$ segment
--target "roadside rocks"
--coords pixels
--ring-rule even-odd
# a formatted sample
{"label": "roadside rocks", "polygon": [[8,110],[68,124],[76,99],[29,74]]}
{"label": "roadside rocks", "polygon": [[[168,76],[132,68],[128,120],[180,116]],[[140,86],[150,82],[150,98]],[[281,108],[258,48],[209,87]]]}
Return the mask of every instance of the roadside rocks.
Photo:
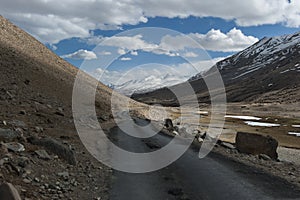
{"label": "roadside rocks", "polygon": [[237,148],[233,145],[233,144],[225,142],[220,142],[220,145],[228,149],[229,149],[233,150]]}
{"label": "roadside rocks", "polygon": [[8,142],[12,142],[13,141],[19,137],[19,133],[10,129],[4,129],[0,128],[0,141]]}
{"label": "roadside rocks", "polygon": [[10,143],[2,143],[2,145],[8,149],[10,151],[17,153],[17,152],[21,152],[25,151],[25,149],[24,145],[21,144],[16,142],[12,142]]}
{"label": "roadside rocks", "polygon": [[164,126],[171,132],[173,132],[175,130],[173,124],[172,120],[170,119],[165,119],[165,123]]}
{"label": "roadside rocks", "polygon": [[49,154],[44,150],[36,150],[35,152],[40,159],[46,160],[50,160],[51,158]]}
{"label": "roadside rocks", "polygon": [[0,199],[3,200],[21,200],[21,198],[17,190],[12,184],[8,183],[5,183],[0,186]]}
{"label": "roadside rocks", "polygon": [[278,156],[277,152],[278,142],[273,138],[269,136],[263,136],[261,135],[248,133],[238,132],[236,138],[236,147],[239,152],[244,153],[256,155],[262,155],[262,154],[266,155],[275,160],[277,160]]}
{"label": "roadside rocks", "polygon": [[69,148],[57,141],[53,139],[47,138],[39,138],[32,136],[33,137],[29,137],[28,140],[31,144],[40,146],[44,147],[47,151],[51,152],[67,162],[71,165],[76,165],[76,159],[73,151]]}

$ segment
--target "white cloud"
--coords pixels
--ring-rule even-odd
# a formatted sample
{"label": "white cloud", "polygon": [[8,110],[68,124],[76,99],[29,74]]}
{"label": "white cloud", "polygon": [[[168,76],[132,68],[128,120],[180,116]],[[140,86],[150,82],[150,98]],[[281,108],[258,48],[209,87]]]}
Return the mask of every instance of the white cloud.
{"label": "white cloud", "polygon": [[129,36],[117,36],[107,37],[102,41],[101,45],[111,47],[117,47],[118,49],[117,51],[119,55],[124,55],[128,53],[129,52],[133,55],[138,55],[138,50],[141,50],[145,52],[149,52],[160,55],[177,56],[179,56],[179,54],[171,51],[171,50],[165,48],[160,46],[160,44],[150,43],[144,40],[142,35],[138,34],[139,35]]}
{"label": "white cloud", "polygon": [[177,56],[183,55],[185,57],[190,58],[194,58],[198,57],[197,52],[192,51],[196,49],[203,51],[207,50],[225,52],[235,52],[240,51],[244,49],[258,41],[258,38],[251,36],[247,36],[240,30],[234,28],[227,33],[223,33],[219,30],[210,30],[207,34],[191,33],[187,35],[182,34],[174,36],[166,35],[161,38],[161,41],[156,44],[148,42],[144,40],[142,35],[126,36],[101,37],[102,42],[101,44],[102,46],[115,47],[119,49],[117,51],[119,55],[124,55],[128,53],[137,56],[139,50],[146,52],[149,52],[160,55]]}
{"label": "white cloud", "polygon": [[118,54],[121,55],[125,55],[127,52],[126,53],[125,49],[121,48],[118,49]]}
{"label": "white cloud", "polygon": [[131,55],[138,56],[138,52],[137,51],[133,51],[132,50]]}
{"label": "white cloud", "polygon": [[[207,34],[191,33],[186,36],[182,35],[172,36],[168,35],[162,38],[161,46],[166,49],[173,50],[183,50],[186,48],[201,48],[201,46],[206,50],[216,51],[229,52],[233,52],[240,51],[253,44],[259,39],[252,36],[248,36],[244,35],[242,31],[234,28],[227,33],[223,33],[219,30],[213,30],[215,29],[210,30]],[[194,41],[190,40],[190,38],[196,40]]]}
{"label": "white cloud", "polygon": [[162,1],[154,0],[143,0],[139,1],[131,0],[117,0],[113,1],[97,0],[43,0],[45,1],[34,0],[28,1],[20,0],[1,1],[0,13],[14,22],[29,32],[43,42],[56,43],[61,40],[73,37],[87,37],[91,36],[91,30],[100,29],[121,29],[123,24],[134,25],[147,22],[147,18],[158,16],[172,18],[176,17],[185,18],[189,16],[204,17],[216,17],[228,20],[234,20],[238,26],[255,26],[259,25],[281,23],[290,27],[300,27],[300,1],[296,0],[250,0],[246,1],[236,0],[228,0],[224,1],[214,0],[207,1],[191,0],[166,0]]}
{"label": "white cloud", "polygon": [[103,51],[98,54],[100,55],[105,55],[103,56],[112,55],[112,53],[108,51]]}
{"label": "white cloud", "polygon": [[149,43],[144,40],[142,35],[137,35],[133,36],[115,36],[107,38],[102,42],[102,45],[115,47],[119,47],[121,50],[120,52],[129,51],[133,51],[143,49],[141,50],[148,51],[152,51],[152,50],[157,48],[158,46],[155,44]]}
{"label": "white cloud", "polygon": [[183,56],[189,58],[195,58],[199,56],[199,55],[193,52],[186,52],[186,54],[185,52]]}
{"label": "white cloud", "polygon": [[129,61],[133,59],[129,57],[128,57],[123,57],[119,60],[124,61]]}
{"label": "white cloud", "polygon": [[188,35],[190,36],[198,42],[204,47],[204,49],[215,51],[231,52],[240,51],[253,44],[259,41],[258,38],[256,38],[252,36],[247,36],[242,33],[242,31],[235,28],[234,28],[227,33],[223,33],[219,30],[215,30],[213,29],[206,34],[199,34],[197,33]]}
{"label": "white cloud", "polygon": [[86,50],[80,49],[82,50],[79,50],[73,53],[61,56],[63,58],[75,59],[79,60],[83,59],[90,60],[97,59],[97,55],[94,52]]}

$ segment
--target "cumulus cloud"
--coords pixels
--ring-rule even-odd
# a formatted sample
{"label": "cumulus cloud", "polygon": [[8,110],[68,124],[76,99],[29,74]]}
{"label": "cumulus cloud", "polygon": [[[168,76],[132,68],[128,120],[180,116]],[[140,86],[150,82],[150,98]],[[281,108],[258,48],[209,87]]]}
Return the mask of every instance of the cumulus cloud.
{"label": "cumulus cloud", "polygon": [[43,42],[56,43],[61,40],[73,37],[87,37],[91,36],[91,30],[100,29],[104,30],[111,29],[121,29],[124,24],[129,25],[135,25],[141,23],[146,23],[149,17],[156,17],[158,16],[172,18],[176,17],[185,18],[190,16],[201,17],[216,17],[228,20],[234,20],[237,25],[242,26],[252,26],[281,23],[290,27],[300,27],[300,1],[294,0],[290,1],[286,0],[250,0],[246,1],[236,0],[228,0],[224,1],[214,0],[207,1],[191,0],[166,0],[162,1],[154,0],[143,0],[139,1],[129,0],[117,0],[113,1],[95,0],[49,0],[45,1],[33,0],[29,1],[19,0],[1,1],[0,13],[14,22],[23,28]]}
{"label": "cumulus cloud", "polygon": [[191,40],[187,37],[182,35],[172,36],[168,35],[163,37],[161,45],[164,49],[175,50],[183,50],[186,48],[202,48],[206,50],[226,52],[233,52],[240,51],[253,44],[259,39],[252,36],[248,36],[244,35],[242,31],[234,28],[227,33],[223,33],[219,30],[215,30],[213,29],[206,34],[193,33],[187,35],[196,41]]}
{"label": "cumulus cloud", "polygon": [[129,61],[133,59],[129,57],[128,57],[123,57],[119,60],[124,61]]}
{"label": "cumulus cloud", "polygon": [[[142,35],[124,36],[101,37],[102,39],[101,45],[104,46],[119,48],[117,51],[119,55],[124,55],[128,53],[132,55],[137,56],[139,51],[149,52],[160,55],[175,56],[183,56],[189,58],[194,58],[198,57],[198,53],[191,51],[196,49],[225,52],[235,52],[240,51],[253,44],[259,39],[252,36],[247,36],[240,30],[234,28],[227,33],[223,33],[219,30],[212,29],[208,33],[204,34],[195,33],[191,33],[187,35],[181,34],[175,36],[167,35],[163,36],[160,41],[156,43],[152,43],[145,40]],[[89,38],[91,42],[94,39]],[[100,38],[97,35],[96,38]]]}
{"label": "cumulus cloud", "polygon": [[171,49],[167,49],[163,47],[159,44],[152,43],[145,40],[144,40],[142,35],[138,34],[139,35],[129,36],[117,36],[107,37],[102,41],[101,45],[111,47],[117,47],[118,49],[117,51],[119,55],[126,55],[129,51],[131,55],[133,55],[137,56],[138,54],[137,50],[141,50],[145,52],[149,52],[160,55],[177,56],[179,56],[179,54],[174,52],[173,53]]}
{"label": "cumulus cloud", "polygon": [[90,60],[97,59],[97,55],[92,51],[85,50],[81,49],[82,50],[79,50],[73,53],[61,56],[62,58],[66,58],[79,60],[83,59]]}
{"label": "cumulus cloud", "polygon": [[258,42],[258,38],[256,38],[252,36],[247,36],[242,33],[242,31],[235,28],[234,28],[227,33],[223,33],[219,30],[215,30],[213,29],[206,34],[199,34],[197,33],[193,34],[189,34],[189,37],[190,36],[198,42],[204,47],[204,49],[215,51],[231,52],[240,51],[253,44],[257,42]]}

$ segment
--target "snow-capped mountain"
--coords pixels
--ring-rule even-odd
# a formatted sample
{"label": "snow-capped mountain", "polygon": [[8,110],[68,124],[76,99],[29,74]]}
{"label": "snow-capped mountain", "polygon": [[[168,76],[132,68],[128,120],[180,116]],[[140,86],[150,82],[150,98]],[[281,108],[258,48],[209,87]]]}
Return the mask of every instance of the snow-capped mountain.
{"label": "snow-capped mountain", "polygon": [[184,76],[180,77],[176,75],[170,74],[165,74],[167,75],[158,76],[150,75],[146,77],[138,78],[127,81],[121,84],[114,85],[110,85],[110,87],[119,92],[126,95],[130,95],[134,93],[142,93],[151,91],[164,87],[170,86],[181,83],[182,82],[188,80],[189,76]]}
{"label": "snow-capped mountain", "polygon": [[[279,69],[276,71],[283,73],[290,71],[300,71],[297,62],[294,66],[286,65],[287,62],[290,62],[289,58],[294,55],[300,54],[299,50],[300,46],[300,32],[291,35],[287,35],[269,38],[266,37],[261,40],[255,44],[231,57],[217,63],[217,67],[221,72],[223,76],[223,79],[227,81],[241,78],[272,64],[277,64],[274,70]],[[198,79],[202,77],[204,73],[200,73],[188,80],[193,81]]]}
{"label": "snow-capped mountain", "polygon": [[[276,102],[294,102],[300,100],[300,94],[299,90],[300,84],[300,32],[294,34],[262,39],[258,42],[244,50],[228,58],[217,63],[216,65],[223,79],[226,89],[228,101],[253,101]],[[189,79],[190,83],[193,87],[198,96],[200,101],[208,101],[209,98],[205,84],[202,78],[204,76],[208,76],[214,72],[215,66],[211,69],[204,73],[200,73]],[[152,94],[154,98],[159,99],[163,96],[164,98],[169,95],[169,99],[173,99],[172,94],[165,89],[161,89],[147,94],[147,99],[151,99],[150,97]],[[143,101],[143,95],[135,96],[136,99]],[[178,85],[172,87],[178,87]]]}

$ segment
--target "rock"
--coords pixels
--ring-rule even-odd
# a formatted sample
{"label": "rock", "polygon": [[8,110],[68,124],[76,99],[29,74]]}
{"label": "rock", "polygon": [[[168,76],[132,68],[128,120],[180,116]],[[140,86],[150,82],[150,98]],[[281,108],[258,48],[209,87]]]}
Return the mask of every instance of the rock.
{"label": "rock", "polygon": [[36,150],[35,152],[38,156],[40,159],[46,160],[50,160],[51,158],[49,154],[44,150]]}
{"label": "rock", "polygon": [[26,115],[26,111],[25,110],[21,110],[20,113],[22,115]]}
{"label": "rock", "polygon": [[29,85],[30,84],[30,80],[27,79],[24,81],[25,85]]}
{"label": "rock", "polygon": [[69,173],[67,172],[60,172],[62,173],[58,173],[58,177],[59,176],[65,179],[66,180],[68,180],[69,177]]}
{"label": "rock", "polygon": [[175,135],[179,135],[179,133],[177,131],[173,131],[174,136]]}
{"label": "rock", "polygon": [[264,154],[260,154],[259,156],[259,160],[260,159],[268,161],[268,160],[272,160],[269,156]]}
{"label": "rock", "polygon": [[1,129],[0,127],[0,141],[7,142],[11,142],[18,138],[19,136],[18,132],[8,129]]}
{"label": "rock", "polygon": [[59,116],[65,116],[63,112],[57,111],[53,114],[55,114]]}
{"label": "rock", "polygon": [[21,198],[17,190],[12,184],[8,183],[5,183],[0,186],[0,199],[3,200],[21,200]]}
{"label": "rock", "polygon": [[21,152],[25,151],[25,147],[21,144],[16,142],[13,142],[9,143],[3,143],[4,146],[9,150],[15,152]]}
{"label": "rock", "polygon": [[26,125],[23,121],[15,120],[11,120],[13,121],[9,121],[8,124],[16,127],[26,127]]}
{"label": "rock", "polygon": [[28,140],[31,144],[41,146],[45,148],[46,150],[55,154],[66,161],[70,164],[72,165],[76,165],[76,159],[73,151],[68,147],[53,139],[47,138],[38,138],[33,136],[33,137],[28,138]]}
{"label": "rock", "polygon": [[239,152],[244,153],[256,155],[264,154],[275,160],[278,158],[277,150],[278,144],[277,140],[269,136],[263,136],[261,135],[248,133],[238,132],[236,138],[236,147]]}
{"label": "rock", "polygon": [[24,168],[28,165],[30,161],[28,157],[22,156],[23,157],[19,157],[17,160],[18,167],[19,166],[21,167]]}
{"label": "rock", "polygon": [[62,172],[57,174],[59,175],[57,176],[65,177],[69,177],[69,173],[67,172]]}
{"label": "rock", "polygon": [[26,178],[22,180],[24,181],[23,182],[27,184],[31,183],[32,181]]}
{"label": "rock", "polygon": [[174,128],[173,123],[171,119],[165,119],[165,121],[164,125],[169,131],[173,132],[174,130]]}
{"label": "rock", "polygon": [[197,139],[199,143],[203,143],[204,141],[205,140],[199,137],[198,139]]}
{"label": "rock", "polygon": [[44,130],[42,127],[37,126],[36,125],[35,130],[37,133],[42,133]]}
{"label": "rock", "polygon": [[225,142],[220,142],[220,145],[228,149],[236,149],[236,148],[233,144]]}

